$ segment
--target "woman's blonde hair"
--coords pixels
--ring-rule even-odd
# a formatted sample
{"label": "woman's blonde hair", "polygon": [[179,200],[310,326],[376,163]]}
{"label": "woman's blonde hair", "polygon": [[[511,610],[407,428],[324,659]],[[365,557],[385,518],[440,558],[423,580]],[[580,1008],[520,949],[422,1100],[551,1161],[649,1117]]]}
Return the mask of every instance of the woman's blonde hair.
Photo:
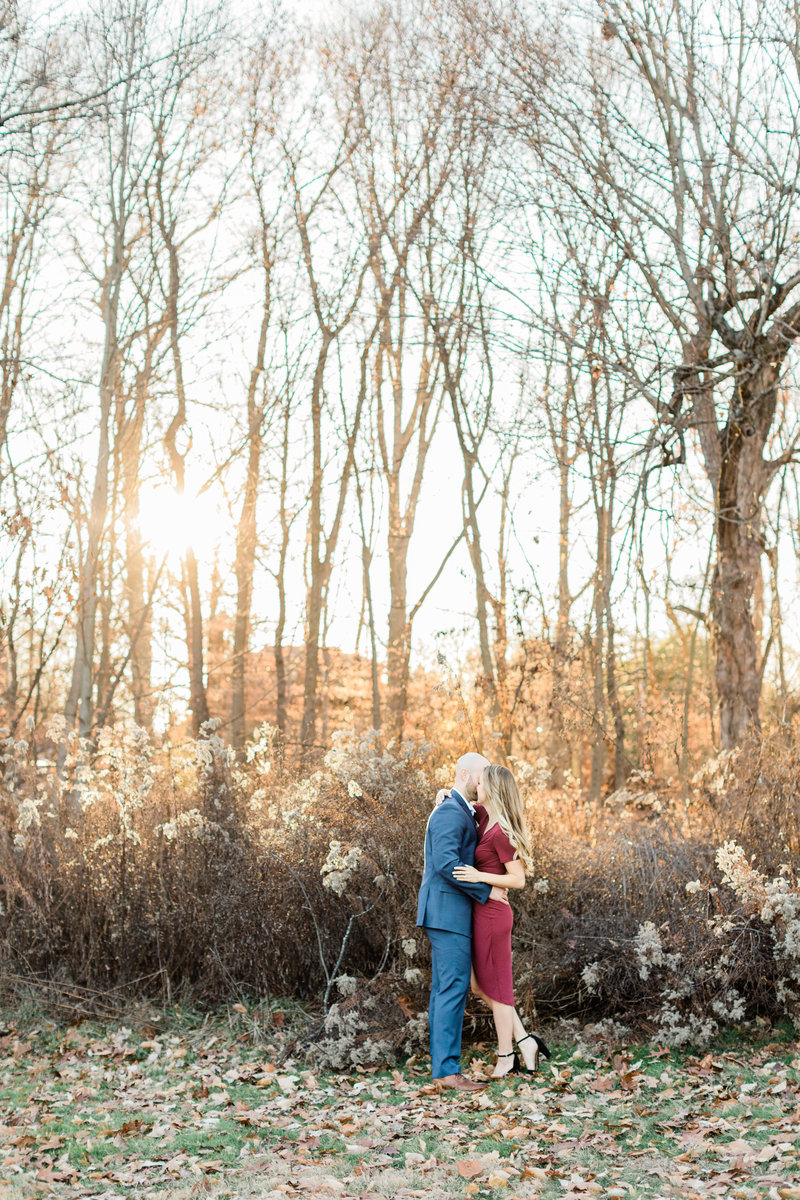
{"label": "woman's blonde hair", "polygon": [[483,784],[487,796],[497,817],[497,822],[518,854],[526,871],[533,871],[533,862],[528,831],[526,826],[521,795],[513,773],[506,767],[499,765],[489,765],[483,771]]}

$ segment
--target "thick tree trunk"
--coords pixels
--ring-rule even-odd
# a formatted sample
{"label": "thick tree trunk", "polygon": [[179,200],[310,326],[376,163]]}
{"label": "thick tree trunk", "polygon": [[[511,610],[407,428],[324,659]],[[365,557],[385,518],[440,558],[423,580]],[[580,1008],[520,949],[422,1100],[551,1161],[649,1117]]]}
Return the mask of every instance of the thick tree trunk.
{"label": "thick tree trunk", "polygon": [[[738,425],[728,425],[723,438],[717,504],[717,559],[712,582],[711,605],[716,647],[715,675],[719,707],[721,748],[729,749],[743,741],[749,733],[760,729],[761,674],[752,607],[762,552],[760,478],[763,474],[760,447],[747,445]],[[752,435],[747,442],[755,443]]]}
{"label": "thick tree trunk", "polygon": [[712,580],[711,609],[716,650],[715,676],[720,718],[720,742],[723,750],[735,746],[760,729],[761,663],[753,607],[761,571],[761,556],[763,552],[762,511],[766,492],[777,466],[764,461],[763,453],[776,410],[780,366],[789,342],[768,361],[760,361],[755,370],[743,372],[735,382],[735,397],[729,422],[719,436],[716,527],[717,559]]}

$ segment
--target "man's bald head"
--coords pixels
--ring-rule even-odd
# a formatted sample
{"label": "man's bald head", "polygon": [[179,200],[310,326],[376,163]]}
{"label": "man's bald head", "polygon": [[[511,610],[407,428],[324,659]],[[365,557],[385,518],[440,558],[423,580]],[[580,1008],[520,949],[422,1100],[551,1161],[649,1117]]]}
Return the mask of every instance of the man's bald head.
{"label": "man's bald head", "polygon": [[488,760],[478,752],[469,752],[458,759],[456,766],[454,786],[465,799],[472,803],[477,799],[477,785],[483,771],[489,764]]}

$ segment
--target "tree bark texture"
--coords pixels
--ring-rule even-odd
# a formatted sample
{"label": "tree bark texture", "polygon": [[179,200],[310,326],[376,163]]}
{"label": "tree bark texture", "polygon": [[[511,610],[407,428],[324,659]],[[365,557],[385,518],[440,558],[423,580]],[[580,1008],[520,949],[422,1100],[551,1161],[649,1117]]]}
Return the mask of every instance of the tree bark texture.
{"label": "tree bark texture", "polygon": [[715,676],[719,707],[721,747],[727,750],[760,730],[761,664],[753,610],[764,545],[762,526],[764,493],[774,473],[763,459],[763,451],[777,401],[778,365],[763,364],[737,384],[737,398],[731,418],[719,436],[719,472],[716,491],[716,529],[717,553],[711,588],[711,611],[716,649]]}

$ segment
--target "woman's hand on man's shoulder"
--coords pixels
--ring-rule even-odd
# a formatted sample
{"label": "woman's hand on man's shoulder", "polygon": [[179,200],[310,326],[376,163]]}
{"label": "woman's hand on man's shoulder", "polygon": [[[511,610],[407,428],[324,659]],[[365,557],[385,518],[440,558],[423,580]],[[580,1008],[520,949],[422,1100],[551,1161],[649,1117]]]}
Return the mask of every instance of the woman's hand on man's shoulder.
{"label": "woman's hand on man's shoulder", "polygon": [[438,807],[444,799],[449,797],[449,792],[445,789],[440,789],[436,794],[434,803],[434,807]]}

